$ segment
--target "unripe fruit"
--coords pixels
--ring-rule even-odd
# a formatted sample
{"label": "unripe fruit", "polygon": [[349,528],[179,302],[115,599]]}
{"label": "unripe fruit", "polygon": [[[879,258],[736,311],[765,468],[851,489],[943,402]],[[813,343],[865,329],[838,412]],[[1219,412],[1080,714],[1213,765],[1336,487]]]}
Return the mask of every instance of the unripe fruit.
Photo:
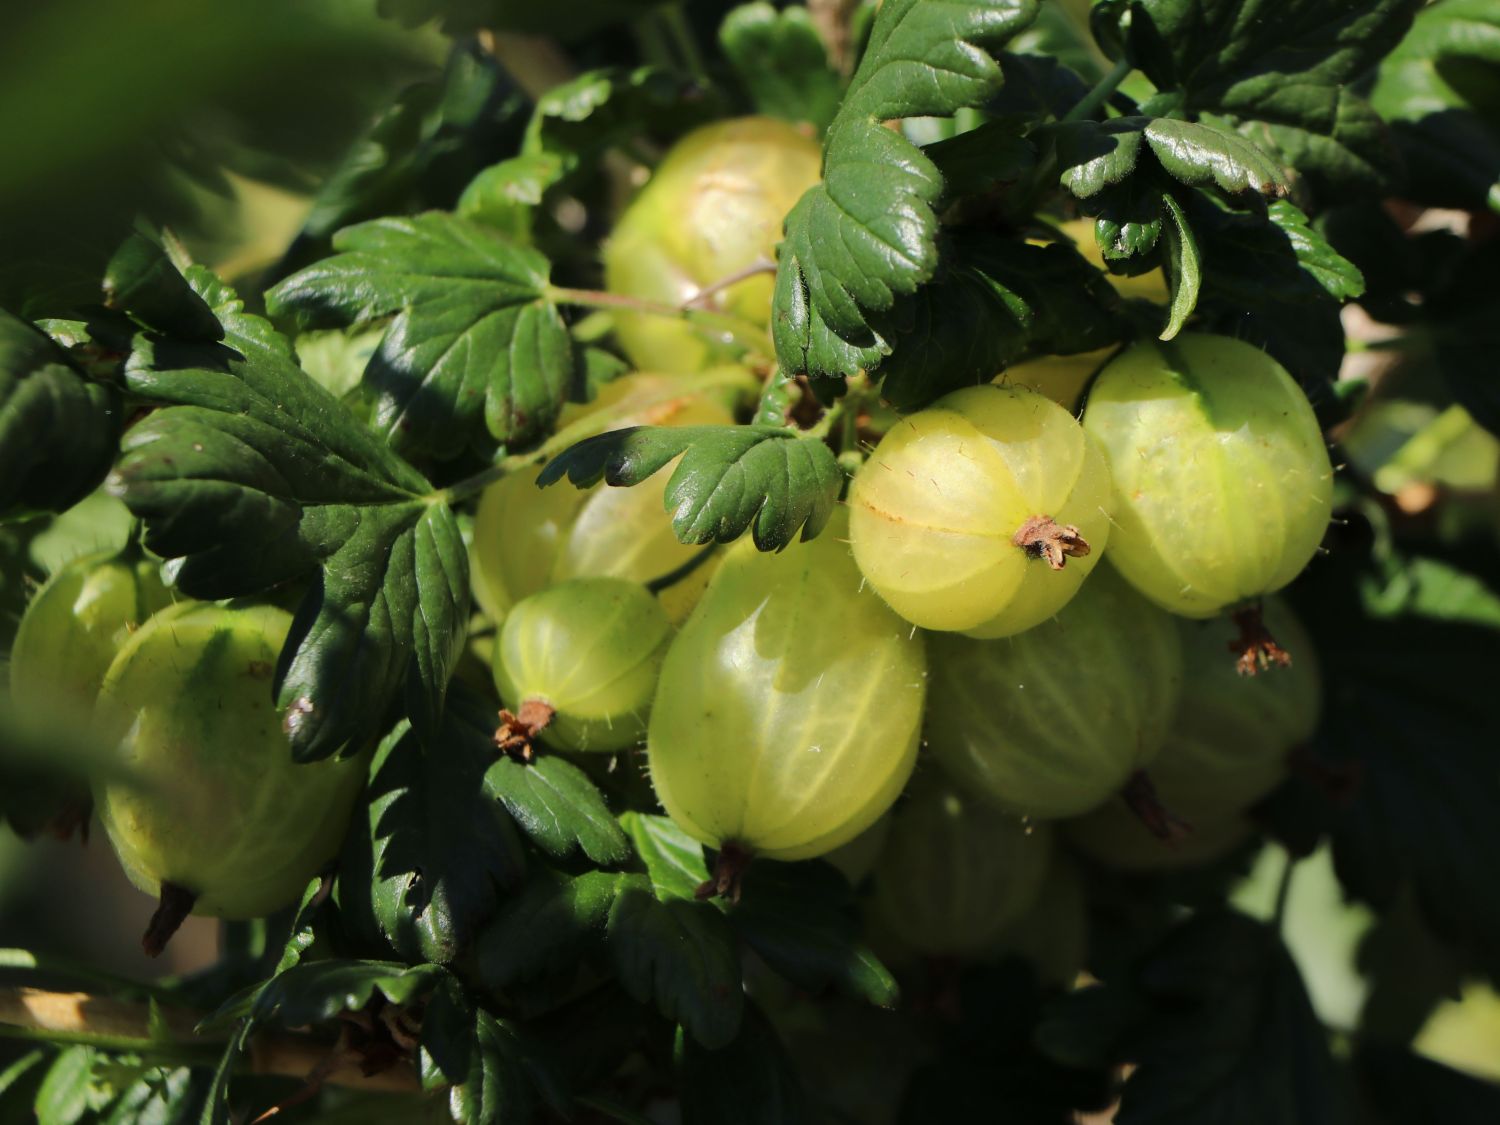
{"label": "unripe fruit", "polygon": [[133,550],[87,554],[61,566],[31,600],[19,625],[11,654],[10,681],[12,698],[29,706],[91,708],[117,651],[135,629],[153,614],[171,604],[171,594],[161,582],[158,565]]}
{"label": "unripe fruit", "polygon": [[1016,812],[1047,819],[1073,816],[1102,804],[1158,753],[1176,709],[1182,681],[1182,651],[1176,621],[1133,592],[1108,566],[1100,569],[1060,615],[1017,637],[983,642],[949,634],[930,637],[932,680],[927,732],[930,748],[942,767],[965,786]]}
{"label": "unripe fruit", "polygon": [[843,521],[838,515],[818,538],[774,554],[759,553],[746,541],[734,546],[668,652],[651,717],[648,745],[652,782],[667,813],[688,833],[702,842],[790,860],[821,855],[858,836],[889,807],[908,779],[915,761],[925,687],[922,639],[864,586],[845,545]]}
{"label": "unripe fruit", "polygon": [[875,871],[875,903],[881,922],[917,952],[932,955],[971,955],[992,949],[1007,926],[1017,921],[1037,900],[1047,873],[1052,848],[1050,826],[1030,825],[959,790],[935,772],[920,776],[905,801],[893,812],[892,827]]}
{"label": "unripe fruit", "polygon": [[851,543],[859,567],[874,588],[904,618],[924,628],[996,637],[1020,633],[1053,616],[1077,593],[1110,538],[1110,479],[1101,451],[1066,410],[1031,389],[988,385],[963,389],[902,420],[888,432],[852,482],[849,497]]}
{"label": "unripe fruit", "polygon": [[130,880],[147,894],[160,895],[166,883],[196,896],[192,912],[237,920],[265,915],[295,900],[311,877],[336,852],[365,773],[364,758],[295,764],[270,690],[276,663],[292,617],[280,608],[192,603],[171,607],[153,616],[120,650],[106,676],[97,707],[103,728],[117,743],[121,763],[141,784],[104,785],[95,794],[103,826]]}
{"label": "unripe fruit", "polygon": [[[749,117],[708,124],[685,137],[669,152],[645,187],[626,209],[603,249],[606,283],[609,291],[677,306],[760,261],[773,261],[785,217],[803,193],[821,178],[821,150],[818,142],[786,123],[766,117]],[[627,356],[641,369],[687,373],[700,370],[713,361],[713,348],[702,327],[668,316],[620,311],[615,317],[616,338]],[[745,278],[702,300],[700,307],[726,312],[762,328],[769,323],[774,278],[767,273]]]}
{"label": "unripe fruit", "polygon": [[1169,344],[1146,340],[1127,349],[1098,375],[1091,389],[1083,425],[1106,449],[1117,492],[1109,559],[1138,590],[1167,609],[1186,616],[1209,617],[1225,607],[1279,590],[1299,573],[1315,553],[1331,515],[1332,468],[1313,410],[1288,373],[1268,355],[1245,343],[1225,337],[1185,334]]}
{"label": "unripe fruit", "polygon": [[1085,888],[1076,864],[1064,851],[1055,847],[1046,878],[1037,900],[1027,912],[1004,930],[994,948],[1000,957],[1018,956],[1032,965],[1044,985],[1069,988],[1088,963],[1088,918]]}
{"label": "unripe fruit", "polygon": [[1025,387],[1040,393],[1075,414],[1090,381],[1117,349],[1112,346],[1079,354],[1046,356],[1008,367],[993,381],[999,385]]}
{"label": "unripe fruit", "polygon": [[[704,548],[680,543],[673,530],[663,497],[672,472],[670,466],[641,484],[630,488],[599,485],[582,490],[567,485],[537,488],[535,471],[515,472],[485,490],[475,518],[471,563],[476,602],[498,622],[515,602],[567,578],[609,576],[643,583],[662,577],[691,561]],[[620,377],[605,387],[594,402],[564,411],[563,427],[588,417],[610,417],[600,430],[631,425],[728,425],[734,421],[723,400],[676,377],[637,373]],[[705,588],[713,570],[711,561],[661,592],[661,603],[673,623],[683,620]]]}
{"label": "unripe fruit", "polygon": [[617,578],[583,578],[566,581],[521,600],[506,617],[495,652],[495,681],[505,705],[517,713],[527,702],[544,704],[552,713],[542,735],[543,741],[565,750],[614,752],[641,742],[672,629],[658,601],[641,585]]}
{"label": "unripe fruit", "polygon": [[1127,870],[1182,867],[1209,862],[1228,852],[1249,836],[1252,828],[1243,811],[1270,792],[1285,777],[1288,753],[1311,737],[1318,723],[1322,683],[1312,640],[1285,604],[1274,598],[1264,605],[1265,623],[1292,657],[1291,664],[1254,677],[1240,676],[1226,656],[1237,630],[1227,619],[1181,622],[1187,669],[1181,703],[1163,748],[1149,768],[1149,777],[1162,808],[1191,829],[1170,842],[1155,835],[1123,800],[1114,800],[1068,826],[1068,837],[1080,850],[1106,865]]}

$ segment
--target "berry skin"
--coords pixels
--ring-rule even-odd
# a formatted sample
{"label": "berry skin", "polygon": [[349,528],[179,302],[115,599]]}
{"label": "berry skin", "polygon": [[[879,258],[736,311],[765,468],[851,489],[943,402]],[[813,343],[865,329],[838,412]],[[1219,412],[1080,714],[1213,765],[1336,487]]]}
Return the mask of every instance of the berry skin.
{"label": "berry skin", "polygon": [[842,520],[837,516],[817,540],[794,544],[779,554],[758,553],[748,541],[733,547],[667,654],[650,722],[648,753],[653,786],[668,814],[689,834],[705,843],[787,860],[817,857],[851,840],[876,821],[901,791],[914,766],[925,690],[925,663],[921,638],[865,588],[844,543]]}
{"label": "berry skin", "polygon": [[[704,290],[762,261],[773,261],[785,217],[803,193],[821,179],[821,148],[815,140],[786,123],[766,117],[747,117],[709,124],[685,136],[667,155],[645,187],[624,212],[603,250],[607,289],[612,292],[679,306]],[[697,372],[714,362],[714,348],[703,327],[666,316],[622,311],[615,316],[616,337],[623,351],[640,369],[679,373]],[[765,272],[740,280],[701,302],[702,307],[731,314],[763,329],[769,322],[774,278]]]}
{"label": "berry skin", "polygon": [[919,953],[936,956],[974,954],[994,949],[1006,927],[1018,921],[1037,901],[1048,871],[1052,848],[1050,826],[1031,826],[960,791],[935,772],[919,776],[906,799],[894,810],[892,827],[875,872],[875,902],[880,921],[904,943]]}
{"label": "berry skin", "polygon": [[524,599],[513,607],[502,628],[494,659],[495,680],[503,702],[517,715],[526,703],[543,704],[553,713],[541,733],[544,741],[563,750],[614,752],[636,745],[644,737],[652,700],[672,629],[658,601],[641,585],[617,578],[570,579]]}
{"label": "berry skin", "polygon": [[1331,514],[1332,467],[1311,407],[1288,373],[1268,355],[1243,342],[1219,336],[1185,334],[1169,344],[1146,340],[1127,349],[1098,375],[1091,389],[1082,424],[1105,448],[1117,491],[1109,559],[1136,588],[1169,611],[1191,617],[1210,617],[1227,607],[1280,590],[1302,570],[1319,546]]}
{"label": "berry skin", "polygon": [[1110,479],[1101,451],[1065,409],[1030,389],[989,385],[962,389],[903,419],[887,433],[851,484],[849,499],[851,540],[855,557],[867,580],[899,614],[922,628],[997,637],[1020,633],[1053,616],[1076,594],[1110,540]]}
{"label": "berry skin", "polygon": [[1236,631],[1228,619],[1180,622],[1187,666],[1182,701],[1164,745],[1147,773],[1163,808],[1189,829],[1168,842],[1153,834],[1123,800],[1114,800],[1067,826],[1067,837],[1078,850],[1108,866],[1128,870],[1162,869],[1206,864],[1233,850],[1253,833],[1244,811],[1274,789],[1286,775],[1288,753],[1311,737],[1319,721],[1322,679],[1310,636],[1284,603],[1273,598],[1264,605],[1265,622],[1291,655],[1292,664],[1252,677],[1240,676],[1226,655]]}
{"label": "berry skin", "polygon": [[930,637],[931,682],[926,731],[930,748],[940,765],[965,788],[1017,813],[1042,818],[1072,817],[1102,804],[1160,751],[1176,708],[1182,684],[1182,648],[1175,620],[1134,593],[1109,567],[1101,568],[1058,616],[1017,637],[982,641],[944,633]]}
{"label": "berry skin", "polygon": [[125,643],[108,670],[97,707],[104,731],[118,743],[118,763],[140,782],[102,785],[94,794],[103,826],[130,881],[150,895],[160,895],[166,882],[196,896],[192,912],[235,920],[263,916],[295,900],[310,879],[337,850],[365,774],[364,757],[295,764],[270,690],[276,662],[291,623],[291,615],[275,607],[188,603],[158,612]]}
{"label": "berry skin", "polygon": [[92,707],[112,660],[133,631],[156,612],[170,604],[172,596],[160,580],[158,565],[132,551],[88,554],[64,564],[32,598],[18,628],[11,655],[10,680],[12,698],[31,704],[52,705],[67,708]]}
{"label": "berry skin", "polygon": [[[703,548],[681,544],[674,534],[663,496],[671,474],[670,465],[642,484],[628,488],[599,485],[582,491],[569,485],[540,489],[535,483],[539,470],[513,473],[485,490],[476,515],[471,556],[474,593],[479,606],[498,623],[517,601],[562,580],[577,577],[616,577],[644,583],[676,570],[694,558]],[[630,425],[728,425],[734,420],[722,399],[679,377],[634,373],[608,383],[592,403],[563,411],[562,427],[594,418],[602,421],[598,431]],[[674,623],[685,619],[712,575],[712,561],[662,592],[660,601]]]}

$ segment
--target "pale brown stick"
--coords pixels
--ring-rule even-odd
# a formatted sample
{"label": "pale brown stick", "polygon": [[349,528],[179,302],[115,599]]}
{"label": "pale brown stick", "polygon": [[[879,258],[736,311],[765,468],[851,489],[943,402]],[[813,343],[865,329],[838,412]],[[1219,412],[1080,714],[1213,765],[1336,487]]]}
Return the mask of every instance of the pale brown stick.
{"label": "pale brown stick", "polygon": [[[136,1041],[136,1048],[148,1052],[151,1047],[199,1047],[223,1044],[230,1034],[229,1030],[197,1034],[194,1030],[202,1015],[186,1010],[157,1006],[158,1019],[153,1028],[147,1003],[122,1001],[85,993],[69,993],[14,987],[0,989],[0,1023],[68,1041],[112,1045],[109,1041]],[[252,1038],[245,1052],[241,1069],[250,1073],[304,1079],[324,1066],[335,1044],[295,1035],[262,1033]],[[414,1092],[420,1089],[415,1075],[409,1066],[398,1066],[366,1077],[355,1062],[347,1060],[320,1077],[323,1083],[371,1091]],[[152,1035],[154,1030],[170,1035],[165,1041]]]}

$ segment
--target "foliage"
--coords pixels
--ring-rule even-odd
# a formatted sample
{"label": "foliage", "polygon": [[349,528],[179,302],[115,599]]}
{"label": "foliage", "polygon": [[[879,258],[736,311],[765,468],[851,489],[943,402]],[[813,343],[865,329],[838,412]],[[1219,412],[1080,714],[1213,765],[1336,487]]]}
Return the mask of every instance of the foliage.
{"label": "foliage", "polygon": [[[1433,1047],[1422,1028],[1500,980],[1500,793],[1492,680],[1500,641],[1500,226],[1500,0],[886,0],[882,3],[384,0],[364,18],[271,0],[207,24],[176,2],[158,12],[74,0],[24,16],[0,53],[0,128],[14,151],[0,169],[0,360],[0,668],[36,586],[75,554],[126,547],[183,599],[271,602],[295,615],[277,665],[258,668],[296,761],[346,756],[366,779],[337,859],[277,914],[223,923],[222,956],[202,972],[140,984],[82,959],[0,949],[0,1122],[353,1121],[778,1123],[1070,1120],[1110,1108],[1122,1124],[1258,1121],[1394,1125],[1495,1120],[1499,1085]],[[1085,388],[1120,350],[1211,333],[1236,338],[1285,367],[1332,452],[1335,518],[1314,561],[1284,591],[1316,643],[1325,686],[1317,732],[1288,756],[1288,780],[1233,825],[1248,843],[1207,865],[1129,875],[1056,844],[1047,880],[1078,879],[1076,912],[1031,910],[980,954],[921,956],[873,913],[885,821],[823,859],[743,862],[730,826],[691,834],[661,811],[641,749],[575,754],[547,741],[545,716],[495,686],[496,621],[470,600],[478,497],[507,475],[539,476],[485,551],[574,534],[573,489],[657,489],[635,535],[671,534],[699,550],[647,588],[728,590],[739,560],[815,547],[843,558],[841,505],[878,444],[946,395],[1001,379],[1035,387],[1063,361]],[[820,138],[823,173],[758,250],[773,295],[759,320],[725,311],[736,276],[674,304],[603,290],[602,252],[627,199],[683,134],[749,112]],[[1138,629],[1076,655],[1046,642],[1066,614],[1019,641],[928,640],[895,618],[891,635],[934,658],[910,691],[976,674],[997,643],[1018,662],[971,702],[989,719],[1012,679],[1036,713],[1018,759],[1065,762],[1122,719],[1083,712],[1145,666]],[[0,819],[15,836],[67,835],[87,824],[91,788],[135,784],[82,714],[51,713],[20,693],[0,696]],[[855,642],[823,629],[838,608],[803,576],[733,604],[724,666],[786,650],[766,691],[816,693],[801,664]],[[608,389],[630,374],[611,333],[615,315],[671,319],[733,365],[653,379],[645,397]],[[900,521],[953,547],[979,502],[920,492],[950,479],[992,495],[960,440],[946,462],[890,482]],[[11,910],[10,864],[47,862],[0,839],[0,937],[58,944],[34,909]],[[1358,1002],[1332,1000],[1305,933],[1361,928],[1340,954]],[[874,546],[899,582],[973,601],[961,562],[934,580],[886,537]],[[13,1002],[21,987],[92,990],[66,1029]],[[818,709],[841,720],[895,706],[865,674]],[[1183,531],[1252,554],[1276,538],[1258,520]],[[1320,856],[1341,899],[1319,917],[1295,892]],[[1225,473],[1200,458],[1173,513],[1225,492]],[[961,865],[912,883],[931,896],[972,893],[977,871]],[[1137,773],[1122,790],[1169,836],[1179,828]],[[788,753],[822,752],[796,720],[755,736]],[[299,200],[275,221],[254,211],[270,183]],[[1221,376],[1237,393],[1274,366],[1262,356]],[[1216,404],[1178,380],[1216,443]],[[839,590],[886,612],[863,577]],[[1041,452],[1003,471],[1040,481]],[[1070,800],[1099,778],[1064,777]]]}

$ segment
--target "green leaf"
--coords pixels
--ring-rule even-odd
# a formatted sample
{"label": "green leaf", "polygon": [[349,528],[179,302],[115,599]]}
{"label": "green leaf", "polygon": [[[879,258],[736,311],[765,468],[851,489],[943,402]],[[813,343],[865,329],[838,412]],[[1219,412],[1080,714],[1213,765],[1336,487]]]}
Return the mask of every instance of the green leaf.
{"label": "green leaf", "polygon": [[926,146],[922,153],[937,166],[944,180],[948,194],[953,197],[980,195],[1019,180],[1036,166],[1036,150],[1012,122],[1001,121],[988,123]]}
{"label": "green leaf", "polygon": [[597,865],[620,864],[631,852],[625,835],[608,808],[600,792],[580,769],[556,755],[543,755],[526,765],[504,756],[489,767],[482,780],[485,795],[502,803],[514,820],[538,847],[555,859],[565,858],[580,851]]}
{"label": "green leaf", "polygon": [[621,813],[620,821],[648,874],[653,892],[659,898],[665,900],[674,898],[692,900],[698,887],[709,879],[709,873],[703,857],[703,845],[688,835],[668,817],[634,812]]}
{"label": "green leaf", "polygon": [[447,963],[467,949],[479,927],[497,910],[501,888],[519,886],[525,871],[525,855],[511,819],[483,780],[496,754],[492,736],[497,720],[493,709],[466,691],[454,691],[440,727],[425,747],[404,723],[383,740],[371,763],[365,816],[346,841],[340,872],[341,903],[345,912],[388,940],[403,958]]}
{"label": "green leaf", "polygon": [[1114,1119],[1121,1125],[1170,1122],[1175,1125],[1229,1121],[1276,1122],[1280,1125],[1333,1125],[1350,1120],[1324,1031],[1311,1007],[1296,966],[1272,929],[1224,909],[1207,909],[1174,928],[1125,974],[1064,998],[1039,1033],[1044,1051],[1071,1064],[1134,1063]]}
{"label": "green leaf", "polygon": [[132,231],[107,264],[103,284],[105,306],[128,313],[141,324],[167,335],[195,341],[215,341],[223,338],[224,330],[204,299],[196,293],[159,244],[139,231]]}
{"label": "green leaf", "polygon": [[395,963],[364,960],[324,960],[299,963],[267,982],[257,996],[250,1016],[256,1025],[274,1020],[289,1028],[329,1021],[343,1012],[362,1010],[377,994],[390,1004],[405,1005],[425,995],[449,978],[442,968],[429,964],[410,967]]}
{"label": "green leaf", "polygon": [[0,309],[0,517],[18,512],[63,511],[94,490],[110,469],[122,423],[120,399],[115,389],[89,380],[48,337],[24,321]]}
{"label": "green leaf", "polygon": [[650,883],[643,875],[594,871],[573,877],[557,873],[545,873],[529,882],[522,894],[510,900],[482,933],[475,947],[480,975],[488,986],[503,990],[548,975],[574,971],[582,958],[602,945],[611,908],[627,888],[650,894]]}
{"label": "green leaf", "polygon": [[125,370],[130,391],[164,405],[131,429],[109,486],[146,525],[146,545],[161,556],[178,561],[175,584],[189,596],[214,599],[258,593],[288,581],[311,579],[278,668],[277,705],[289,709],[287,725],[294,756],[304,761],[373,739],[385,726],[385,711],[404,680],[407,706],[420,732],[431,732],[439,719],[449,674],[462,643],[468,603],[467,555],[453,514],[429,484],[294,365],[289,346],[264,320],[237,311],[219,313],[227,331],[224,344],[184,344],[140,336]]}
{"label": "green leaf", "polygon": [[38,1091],[34,1103],[37,1125],[74,1125],[91,1109],[100,1108],[101,1100],[93,1082],[94,1048],[79,1045],[64,1048],[49,1067]]}
{"label": "green leaf", "polygon": [[833,867],[820,861],[792,864],[758,859],[746,873],[740,901],[727,914],[739,937],[777,972],[801,988],[814,991],[831,986],[855,998],[882,1007],[895,1008],[900,990],[889,971],[859,938],[860,926],[852,892],[843,877]]}
{"label": "green leaf", "polygon": [[1149,149],[1162,169],[1181,182],[1198,186],[1213,185],[1228,193],[1254,192],[1270,196],[1285,193],[1288,184],[1280,166],[1255,144],[1236,133],[1215,126],[1169,118],[1125,117],[1099,123],[1085,121],[1067,124],[1054,130],[1063,183],[1077,198],[1085,200],[1140,173],[1141,153]]}
{"label": "green leaf", "polygon": [[795,431],[775,426],[630,427],[587,438],[553,459],[538,477],[538,485],[545,487],[566,477],[580,489],[603,481],[613,486],[638,484],[681,455],[664,494],[678,540],[688,544],[727,543],[751,529],[755,545],[762,550],[780,550],[800,532],[803,540],[814,538],[824,527],[844,484],[844,475],[830,449],[821,442],[801,439]]}
{"label": "green leaf", "polygon": [[423,1013],[418,1064],[425,1089],[448,1085],[448,1112],[460,1125],[503,1125],[534,1121],[544,1099],[561,1114],[568,1111],[548,1066],[540,1059],[536,1046],[518,1024],[496,1016],[473,1003],[451,979],[435,992]]}
{"label": "green leaf", "polygon": [[1171,195],[1162,195],[1162,202],[1169,219],[1162,227],[1163,267],[1170,297],[1168,320],[1159,337],[1162,341],[1171,340],[1180,332],[1196,306],[1202,282],[1201,262],[1196,241],[1183,209]]}
{"label": "green leaf", "polygon": [[627,993],[637,1001],[653,1005],[666,1017],[684,1024],[699,1042],[718,1045],[734,1038],[743,1002],[739,959],[734,938],[722,913],[713,906],[656,890],[647,876],[597,872],[572,877],[556,874],[537,881],[500,913],[480,937],[477,948],[481,976],[493,987],[508,988],[546,975],[571,972],[583,958],[601,954]]}
{"label": "green leaf", "polygon": [[809,123],[821,132],[834,120],[842,95],[840,79],[830,66],[823,43],[806,8],[793,7],[778,11],[769,3],[759,0],[731,10],[719,29],[719,43],[748,93],[755,112],[795,123]]}
{"label": "green leaf", "polygon": [[329,327],[395,315],[364,376],[374,403],[373,426],[399,450],[450,459],[487,441],[518,444],[548,431],[562,407],[574,369],[573,343],[558,308],[549,297],[549,263],[537,252],[505,241],[488,228],[452,215],[433,212],[413,217],[376,220],[344,229],[333,238],[337,255],[293,274],[266,293],[272,315],[295,314],[303,327]]}
{"label": "green leaf", "polygon": [[464,191],[457,208],[459,215],[495,227],[520,242],[530,242],[535,209],[547,201],[550,193],[572,181],[578,173],[592,166],[603,152],[631,140],[647,129],[677,133],[712,117],[717,101],[691,76],[652,66],[631,69],[621,67],[594,69],[550,89],[539,97],[518,153],[481,171]]}
{"label": "green leaf", "polygon": [[971,232],[956,235],[937,279],[912,298],[901,303],[890,317],[892,337],[903,343],[883,368],[882,396],[900,411],[918,409],[950,390],[991,381],[1006,366],[1029,354],[1069,354],[1101,348],[1120,339],[1124,328],[1114,313],[1119,299],[1102,274],[1073,249],[1062,242],[1043,246]]}
{"label": "green leaf", "polygon": [[747,1010],[738,1035],[730,1042],[712,1050],[678,1031],[674,1053],[681,1094],[683,1125],[797,1125],[810,1120],[808,1109],[793,1063],[771,1024],[753,1005]]}
{"label": "green leaf", "polygon": [[1405,193],[1421,204],[1500,211],[1500,121],[1494,103],[1476,90],[1494,82],[1500,67],[1500,12],[1490,0],[1445,0],[1420,10],[1408,35],[1381,65],[1370,97],[1375,109],[1395,125],[1395,136],[1406,157],[1409,183]]}
{"label": "green leaf", "polygon": [[373,121],[319,188],[305,223],[272,275],[279,278],[328,254],[333,235],[343,227],[382,216],[453,205],[463,187],[497,152],[512,152],[522,138],[529,102],[495,58],[472,40],[455,43],[439,80],[416,83],[401,90]]}
{"label": "green leaf", "polygon": [[253,1028],[251,1021],[246,1019],[241,1024],[229,1041],[213,1073],[199,1120],[199,1125],[231,1125],[233,1118],[229,1102],[229,1087],[235,1065],[246,1046]]}
{"label": "green leaf", "polygon": [[866,49],[826,138],[823,182],[808,191],[788,216],[777,276],[773,329],[778,360],[789,374],[838,375],[876,366],[891,349],[869,320],[930,279],[938,265],[936,206],[944,185],[935,165],[903,137],[883,126],[890,118],[950,114],[961,107],[982,105],[1002,85],[1001,67],[987,51],[997,50],[1036,16],[1035,0],[966,0],[937,4],[890,0],[877,13]]}
{"label": "green leaf", "polygon": [[[1371,174],[1381,146],[1372,119],[1349,94],[1347,86],[1373,67],[1399,40],[1424,0],[1243,0],[1224,4],[1207,0],[1133,0],[1100,5],[1095,14],[1095,38],[1122,43],[1127,56],[1161,92],[1175,94],[1188,117],[1217,113],[1231,118],[1258,141],[1273,140],[1280,156],[1320,190],[1354,192],[1378,186]],[[1377,169],[1383,182],[1390,168]]]}

